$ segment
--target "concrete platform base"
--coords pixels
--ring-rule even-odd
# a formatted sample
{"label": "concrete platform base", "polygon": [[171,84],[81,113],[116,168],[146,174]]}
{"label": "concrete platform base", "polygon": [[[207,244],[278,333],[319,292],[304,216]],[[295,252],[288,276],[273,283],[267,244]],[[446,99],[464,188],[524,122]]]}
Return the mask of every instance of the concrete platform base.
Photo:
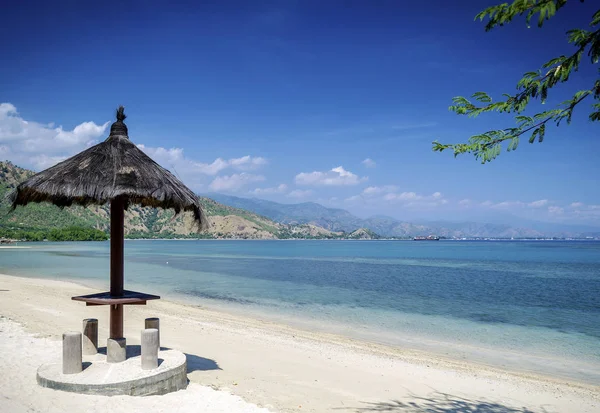
{"label": "concrete platform base", "polygon": [[108,363],[105,354],[99,354],[92,356],[84,356],[83,371],[75,374],[62,374],[62,364],[50,364],[39,366],[37,373],[37,381],[41,386],[58,390],[86,394],[105,395],[109,396],[118,395],[144,396],[149,395],[159,395],[187,388],[187,367],[185,354],[174,350],[168,350],[158,351],[159,364],[158,368],[150,370],[142,370],[139,346],[127,346],[128,359],[120,363]]}

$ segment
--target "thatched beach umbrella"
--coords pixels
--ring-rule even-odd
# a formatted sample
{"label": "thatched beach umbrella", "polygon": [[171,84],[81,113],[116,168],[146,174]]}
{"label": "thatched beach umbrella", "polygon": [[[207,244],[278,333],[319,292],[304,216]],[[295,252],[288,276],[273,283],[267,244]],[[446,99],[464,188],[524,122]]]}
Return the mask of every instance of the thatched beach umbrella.
{"label": "thatched beach umbrella", "polygon": [[110,229],[110,292],[72,298],[93,305],[110,305],[110,339],[123,338],[123,304],[145,304],[146,300],[160,298],[156,296],[124,290],[123,286],[124,238],[124,211],[132,204],[169,209],[174,209],[176,214],[182,211],[192,211],[199,231],[206,226],[206,220],[197,196],[178,179],[151,159],[129,140],[127,127],[123,122],[125,118],[124,109],[121,105],[117,111],[117,121],[112,124],[109,137],[103,142],[87,149],[64,161],[33,176],[18,186],[12,195],[12,205],[13,209],[20,205],[26,205],[31,202],[50,202],[62,208],[74,204],[86,206],[91,204],[102,205],[110,203],[111,224]]}

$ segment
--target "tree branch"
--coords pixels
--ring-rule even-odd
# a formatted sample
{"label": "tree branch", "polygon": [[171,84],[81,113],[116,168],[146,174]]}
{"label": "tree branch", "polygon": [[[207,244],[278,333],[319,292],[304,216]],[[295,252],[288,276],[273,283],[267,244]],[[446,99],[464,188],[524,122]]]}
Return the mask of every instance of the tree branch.
{"label": "tree branch", "polygon": [[533,130],[534,131],[530,140],[530,144],[534,142],[537,136],[540,143],[545,135],[545,124],[553,119],[558,125],[565,117],[569,123],[575,107],[589,96],[594,94],[596,85],[593,89],[582,91],[571,100],[567,108],[554,113],[550,112],[544,119],[534,124],[532,117],[530,121],[524,122],[520,127],[486,132],[484,134],[472,136],[469,140],[469,144],[442,144],[437,141],[433,141],[433,151],[437,151],[441,152],[447,149],[451,149],[454,153],[455,158],[458,154],[467,153],[474,153],[477,159],[482,158],[482,163],[490,161],[498,155],[500,147],[503,141],[512,140],[509,150],[514,150],[518,146],[519,138],[524,134]]}
{"label": "tree branch", "polygon": [[[538,71],[526,73],[517,84],[517,94],[504,94],[504,100],[493,102],[491,97],[485,92],[477,92],[472,95],[473,100],[484,104],[480,106],[461,96],[453,97],[453,105],[448,108],[460,115],[475,117],[485,112],[515,113],[516,127],[497,130],[491,130],[479,135],[471,136],[467,143],[445,145],[434,140],[432,150],[440,152],[450,148],[456,156],[463,153],[472,153],[484,163],[490,161],[499,155],[502,142],[509,140],[508,151],[517,149],[520,137],[526,133],[531,133],[530,143],[543,141],[547,123],[552,120],[558,127],[563,119],[570,123],[574,109],[578,104],[592,94],[596,100],[600,100],[600,79],[596,80],[592,89],[580,91],[574,94],[572,98],[552,109],[541,112],[532,117],[521,115],[532,99],[540,99],[543,104],[547,100],[549,91],[559,83],[567,82],[571,74],[579,69],[583,53],[587,50],[592,64],[596,64],[600,59],[600,31],[597,27],[600,23],[600,9],[593,14],[590,25],[597,30],[572,29],[567,32],[568,42],[577,48],[569,57],[562,56],[549,60]],[[542,26],[544,21],[554,16],[558,10],[566,4],[567,0],[513,0],[511,4],[505,3],[487,8],[475,17],[480,19],[489,18],[485,31],[512,21],[517,16],[527,13],[527,24],[533,16],[539,14],[538,26]],[[590,121],[600,121],[600,103],[595,103],[589,117]]]}

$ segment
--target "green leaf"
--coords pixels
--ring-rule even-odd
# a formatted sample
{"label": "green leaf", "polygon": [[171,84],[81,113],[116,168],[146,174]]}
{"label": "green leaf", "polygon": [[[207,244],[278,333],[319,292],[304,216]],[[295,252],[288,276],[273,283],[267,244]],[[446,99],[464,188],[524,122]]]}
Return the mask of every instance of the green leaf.
{"label": "green leaf", "polygon": [[577,92],[576,92],[573,97],[572,100],[573,103],[577,101],[582,99],[588,95],[592,93],[592,91],[590,90],[582,90]]}
{"label": "green leaf", "polygon": [[522,127],[524,125],[533,123],[534,119],[532,117],[526,116],[519,116],[521,115],[515,117],[515,118],[520,125],[518,126]]}
{"label": "green leaf", "polygon": [[529,144],[534,143],[536,138],[539,133],[539,128],[535,128],[529,140]]}
{"label": "green leaf", "polygon": [[452,99],[453,102],[458,105],[466,105],[471,103],[466,99],[467,98],[461,96],[457,96]]}
{"label": "green leaf", "polygon": [[587,44],[591,40],[590,36],[591,32],[581,29],[573,29],[567,31],[567,35],[569,43],[573,43],[577,46],[582,46],[580,45]]}
{"label": "green leaf", "polygon": [[489,103],[493,101],[492,100],[490,96],[487,93],[483,92],[477,92],[472,95],[473,99],[474,98],[478,101],[485,103]]}
{"label": "green leaf", "polygon": [[542,68],[549,68],[554,66],[563,64],[566,59],[567,58],[563,55],[552,59],[542,65]]}
{"label": "green leaf", "polygon": [[544,85],[545,86],[542,86],[540,94],[541,102],[543,104],[545,104],[547,99],[548,89],[548,87]]}
{"label": "green leaf", "polygon": [[592,27],[597,25],[600,24],[600,10],[597,10],[592,17],[592,22],[591,20],[590,26],[592,26]]}
{"label": "green leaf", "polygon": [[592,121],[600,121],[600,103],[596,103],[591,106],[595,109],[589,116],[589,120]]}

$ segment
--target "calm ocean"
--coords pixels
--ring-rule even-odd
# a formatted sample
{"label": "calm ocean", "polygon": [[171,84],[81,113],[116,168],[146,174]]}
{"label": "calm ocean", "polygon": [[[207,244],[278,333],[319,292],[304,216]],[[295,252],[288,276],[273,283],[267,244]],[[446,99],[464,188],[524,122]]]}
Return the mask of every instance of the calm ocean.
{"label": "calm ocean", "polygon": [[[166,298],[248,314],[311,329],[329,331],[361,339],[436,353],[456,359],[464,359],[492,365],[574,379],[600,385],[600,242],[570,242],[548,241],[526,242],[474,242],[452,241],[428,242],[398,241],[126,241],[125,287],[162,295]],[[109,243],[30,243],[31,249],[0,249],[0,273],[68,280],[104,289],[108,289]]]}

